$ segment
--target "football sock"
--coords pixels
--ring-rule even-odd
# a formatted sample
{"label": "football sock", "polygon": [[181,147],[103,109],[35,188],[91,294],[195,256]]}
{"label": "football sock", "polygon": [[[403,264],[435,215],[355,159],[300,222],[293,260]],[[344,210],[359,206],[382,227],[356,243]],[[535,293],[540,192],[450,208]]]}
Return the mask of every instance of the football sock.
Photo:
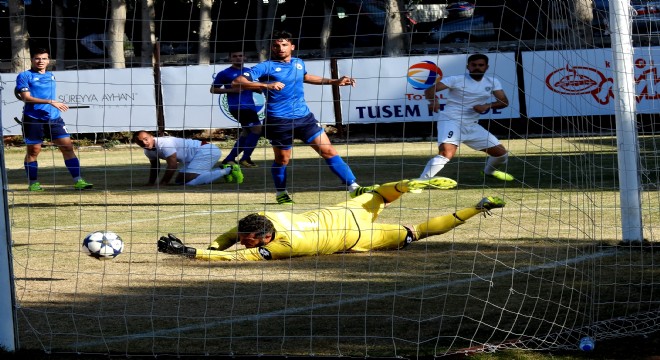
{"label": "football sock", "polygon": [[437,155],[429,160],[426,165],[425,168],[419,178],[422,179],[428,179],[434,177],[438,172],[442,170],[445,165],[449,162],[449,159],[441,155]]}
{"label": "football sock", "polygon": [[416,240],[422,239],[427,237],[444,233],[466,222],[465,221],[474,216],[481,213],[481,210],[474,208],[467,208],[459,210],[455,213],[432,218],[427,221],[414,226],[413,232]]}
{"label": "football sock", "polygon": [[225,157],[224,162],[228,162],[231,161],[235,162],[235,160],[242,146],[242,137],[239,137],[228,155]]}
{"label": "football sock", "polygon": [[31,184],[37,181],[38,177],[38,163],[37,161],[33,161],[31,162],[24,162],[24,165],[28,179],[30,185]]}
{"label": "football sock", "polygon": [[275,187],[275,188],[278,193],[286,190],[286,165],[281,165],[274,162],[271,167],[271,172]]}
{"label": "football sock", "polygon": [[341,179],[342,183],[346,185],[350,185],[356,182],[356,178],[350,168],[339,155],[337,155],[332,157],[325,160],[331,171]]}
{"label": "football sock", "polygon": [[230,167],[226,168],[215,168],[207,172],[200,174],[195,178],[187,182],[186,185],[191,186],[209,184],[222,177],[230,173],[232,169]]}
{"label": "football sock", "polygon": [[77,157],[73,157],[75,158],[68,159],[64,161],[65,165],[73,178],[76,181],[80,179],[80,165],[79,160]]}
{"label": "football sock", "polygon": [[396,182],[392,182],[383,184],[374,191],[382,196],[386,203],[390,203],[398,199],[403,193],[408,192],[408,189],[405,184],[407,184],[408,180],[403,180]]}
{"label": "football sock", "polygon": [[243,152],[242,159],[246,160],[250,159],[253,152],[260,138],[260,135],[252,132],[248,132],[250,133],[245,137],[243,144],[243,149],[242,147]]}
{"label": "football sock", "polygon": [[484,171],[485,174],[491,174],[495,171],[497,166],[499,165],[506,164],[508,160],[508,153],[506,153],[506,154],[499,157],[488,156],[485,166]]}

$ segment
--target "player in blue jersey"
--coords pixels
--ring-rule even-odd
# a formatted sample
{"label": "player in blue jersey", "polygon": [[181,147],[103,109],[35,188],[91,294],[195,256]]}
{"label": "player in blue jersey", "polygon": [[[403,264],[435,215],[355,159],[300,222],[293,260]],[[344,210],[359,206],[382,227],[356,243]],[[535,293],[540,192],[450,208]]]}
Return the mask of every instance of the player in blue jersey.
{"label": "player in blue jersey", "polygon": [[[237,87],[232,87],[231,83],[237,77],[248,72],[251,69],[243,66],[244,60],[244,55],[242,51],[232,51],[230,55],[231,66],[220,72],[216,75],[210,90],[212,94],[226,94],[229,110],[232,116],[241,124],[242,130],[234,146],[228,155],[222,162],[223,165],[230,165],[233,163],[238,163],[243,167],[258,167],[251,159],[251,156],[256,146],[261,135],[262,129],[258,114],[258,110],[253,99],[254,92],[246,90],[242,91]],[[236,157],[242,152],[241,160],[237,162]]]}
{"label": "player in blue jersey", "polygon": [[87,182],[81,177],[79,160],[76,156],[70,136],[60,115],[70,108],[64,103],[56,100],[56,82],[53,73],[47,70],[50,61],[48,49],[39,48],[32,53],[31,64],[31,69],[17,75],[15,92],[25,104],[23,110],[22,130],[27,149],[24,164],[29,183],[28,190],[38,192],[44,191],[38,179],[38,165],[37,158],[41,151],[43,140],[47,137],[51,139],[52,143],[58,147],[62,154],[67,168],[74,180],[74,188],[79,190],[90,189],[94,186]]}
{"label": "player in blue jersey", "polygon": [[266,104],[265,137],[270,140],[275,156],[271,171],[277,192],[276,199],[279,204],[292,204],[293,201],[286,189],[286,168],[291,158],[294,138],[300,139],[310,146],[325,160],[331,171],[337,175],[353,197],[371,190],[375,187],[360,187],[351,169],[338,154],[305,102],[303,84],[350,86],[355,86],[355,80],[347,76],[336,79],[329,79],[307,73],[304,62],[300,59],[292,56],[292,51],[296,49],[291,40],[291,34],[284,31],[273,33],[271,52],[272,59],[255,65],[245,75],[239,76],[232,82],[232,86],[240,86],[243,90],[266,91]]}

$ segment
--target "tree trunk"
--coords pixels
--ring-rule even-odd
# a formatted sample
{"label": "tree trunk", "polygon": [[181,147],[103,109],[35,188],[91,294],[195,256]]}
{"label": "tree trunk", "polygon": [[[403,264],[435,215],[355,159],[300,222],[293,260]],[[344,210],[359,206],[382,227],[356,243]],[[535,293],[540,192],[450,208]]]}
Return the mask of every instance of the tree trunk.
{"label": "tree trunk", "polygon": [[127,12],[126,5],[126,0],[111,0],[111,20],[109,25],[107,37],[108,37],[108,53],[112,68],[126,68],[126,63],[124,49],[125,30],[126,16]]}
{"label": "tree trunk", "polygon": [[403,24],[401,12],[404,8],[401,0],[389,0],[386,6],[386,35],[384,47],[385,54],[389,56],[398,56],[402,54],[407,47],[406,45],[406,41],[403,30]]}
{"label": "tree trunk", "polygon": [[211,12],[213,0],[200,0],[200,12],[199,35],[199,41],[198,60],[199,64],[210,64],[210,43],[212,28]]}
{"label": "tree trunk", "polygon": [[142,66],[152,67],[154,63],[154,46],[156,41],[155,34],[155,15],[154,0],[141,0],[141,13],[142,23],[141,32],[142,36],[141,53],[141,62]]}
{"label": "tree trunk", "polygon": [[56,36],[57,37],[56,44],[56,58],[55,69],[60,70],[65,70],[65,64],[64,62],[66,51],[64,16],[62,1],[54,1],[55,16]]}
{"label": "tree trunk", "polygon": [[325,0],[323,3],[324,15],[322,27],[320,37],[320,47],[323,58],[327,58],[329,54],[329,43],[332,27],[332,16],[334,5],[334,1],[329,1]]}
{"label": "tree trunk", "polygon": [[571,44],[573,48],[584,48],[593,44],[593,32],[592,28],[593,16],[593,6],[594,8],[593,0],[574,0],[573,7],[571,26],[573,37]]}
{"label": "tree trunk", "polygon": [[263,11],[264,5],[261,4],[261,0],[256,2],[257,10],[257,22],[255,38],[256,48],[260,61],[264,61],[268,59],[270,54],[271,41],[274,23],[274,17],[276,13],[278,2],[276,1],[268,1],[266,19],[263,18]]}
{"label": "tree trunk", "polygon": [[12,56],[11,61],[11,71],[14,73],[18,73],[31,68],[30,53],[28,45],[29,33],[28,35],[25,19],[25,8],[22,0],[9,0],[8,2],[10,35]]}

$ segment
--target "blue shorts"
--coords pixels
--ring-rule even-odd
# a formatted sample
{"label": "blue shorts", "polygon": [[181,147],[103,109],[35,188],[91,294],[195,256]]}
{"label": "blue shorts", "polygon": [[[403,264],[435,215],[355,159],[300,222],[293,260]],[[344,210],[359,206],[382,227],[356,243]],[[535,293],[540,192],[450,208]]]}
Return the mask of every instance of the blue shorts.
{"label": "blue shorts", "polygon": [[62,118],[60,117],[56,119],[46,120],[37,119],[23,114],[23,121],[22,125],[23,137],[26,144],[31,145],[42,144],[45,138],[49,138],[52,140],[71,137],[67,131],[65,124]]}
{"label": "blue shorts", "polygon": [[250,128],[254,126],[261,125],[261,121],[259,120],[259,116],[257,112],[252,109],[233,109],[229,111],[233,117],[238,120],[242,127],[243,128]]}
{"label": "blue shorts", "polygon": [[320,135],[323,131],[318,122],[312,113],[304,117],[295,119],[288,119],[272,117],[266,117],[264,128],[264,136],[271,142],[272,146],[284,149],[288,149],[292,147],[294,139],[298,139],[308,144],[314,139]]}

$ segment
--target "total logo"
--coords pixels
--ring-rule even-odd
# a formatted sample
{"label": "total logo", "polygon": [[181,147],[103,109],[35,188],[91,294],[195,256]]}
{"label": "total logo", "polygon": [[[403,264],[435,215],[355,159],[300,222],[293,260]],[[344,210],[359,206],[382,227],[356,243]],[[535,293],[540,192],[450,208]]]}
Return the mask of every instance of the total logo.
{"label": "total logo", "polygon": [[[252,97],[256,108],[259,119],[263,121],[265,118],[265,99],[263,95],[259,93],[253,93]],[[228,101],[227,94],[219,94],[219,106],[221,111],[226,117],[235,122],[239,123],[238,119],[237,119],[230,113]]]}
{"label": "total logo", "polygon": [[423,61],[409,67],[407,74],[407,81],[415,90],[424,90],[434,85],[442,79],[442,70],[434,63],[430,61]]}

